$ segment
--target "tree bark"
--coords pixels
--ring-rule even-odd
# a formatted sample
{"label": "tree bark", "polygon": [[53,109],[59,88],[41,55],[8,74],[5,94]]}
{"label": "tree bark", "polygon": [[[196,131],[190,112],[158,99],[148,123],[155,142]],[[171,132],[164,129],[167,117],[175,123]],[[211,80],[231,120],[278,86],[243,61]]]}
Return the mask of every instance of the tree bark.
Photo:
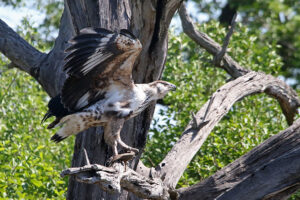
{"label": "tree bark", "polygon": [[[180,177],[191,160],[200,148],[214,127],[229,110],[236,101],[240,100],[246,96],[264,92],[272,87],[277,93],[277,98],[288,98],[287,103],[298,97],[288,94],[289,86],[272,76],[256,72],[250,72],[245,75],[225,84],[214,93],[211,98],[200,110],[191,121],[179,139],[161,163],[154,169],[148,169],[140,162],[137,169],[138,174],[134,173],[130,170],[124,173],[124,167],[116,166],[112,168],[105,168],[104,166],[88,164],[82,167],[70,168],[63,171],[62,174],[74,176],[78,181],[91,184],[96,184],[108,191],[114,192],[118,192],[121,187],[141,197],[149,199],[196,199],[199,195],[204,199],[213,199],[217,198],[226,199],[241,199],[249,193],[255,193],[254,199],[268,198],[280,195],[282,197],[288,195],[297,188],[300,183],[299,175],[294,175],[300,170],[299,165],[300,159],[298,149],[300,149],[299,142],[299,138],[300,120],[287,130],[271,138],[249,153],[218,172],[210,178],[211,182],[206,180],[194,186],[177,190],[174,189]],[[262,189],[259,188],[261,184],[267,185]],[[133,178],[128,177],[128,173],[132,174]],[[276,175],[280,172],[285,172],[281,175]],[[292,166],[287,164],[293,162]],[[106,186],[109,183],[111,187]]]}
{"label": "tree bark", "polygon": [[[156,1],[137,1],[121,0],[113,1],[105,0],[93,1],[89,0],[81,1],[73,1],[67,0],[65,4],[69,11],[69,15],[72,20],[72,24],[76,32],[87,26],[93,26],[107,28],[113,30],[119,30],[123,28],[131,30],[139,39],[143,45],[143,49],[133,69],[133,77],[136,83],[149,82],[159,79],[161,75],[166,58],[167,50],[167,32],[169,24],[174,13],[181,3],[180,1],[166,1],[162,0]],[[104,165],[108,158],[112,155],[111,151],[104,142],[102,128],[93,128],[77,136],[74,151],[72,166],[83,166],[83,159],[82,148],[86,148],[92,163],[96,163]],[[126,122],[121,132],[122,140],[127,144],[141,150],[145,145],[147,132],[149,128],[153,113],[154,104],[137,117]],[[82,184],[70,178],[68,193],[68,199],[92,199],[96,198],[115,199],[126,199],[126,193],[119,195],[111,195],[105,192],[101,191],[97,185]],[[140,155],[132,162],[132,168],[136,165]]]}

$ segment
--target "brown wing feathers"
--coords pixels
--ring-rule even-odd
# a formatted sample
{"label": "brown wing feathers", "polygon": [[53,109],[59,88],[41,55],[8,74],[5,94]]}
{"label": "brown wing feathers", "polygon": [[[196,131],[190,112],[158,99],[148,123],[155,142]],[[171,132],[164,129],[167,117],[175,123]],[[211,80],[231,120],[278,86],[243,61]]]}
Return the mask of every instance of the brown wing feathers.
{"label": "brown wing feathers", "polygon": [[[126,79],[125,83],[131,83],[131,76],[127,76],[131,73],[133,63],[141,49],[141,45],[135,36],[127,30],[121,30],[120,33],[114,33],[108,30],[100,28],[84,28],[78,36],[76,36],[70,41],[72,45],[65,50],[68,54],[65,58],[64,70],[68,73],[69,76],[65,82],[61,93],[63,105],[71,111],[80,110],[100,100],[105,98],[105,94],[108,88],[108,80],[111,79],[113,74],[126,75],[126,77],[121,77],[120,80]],[[126,63],[126,59],[131,59],[127,66],[120,68],[121,64]]]}

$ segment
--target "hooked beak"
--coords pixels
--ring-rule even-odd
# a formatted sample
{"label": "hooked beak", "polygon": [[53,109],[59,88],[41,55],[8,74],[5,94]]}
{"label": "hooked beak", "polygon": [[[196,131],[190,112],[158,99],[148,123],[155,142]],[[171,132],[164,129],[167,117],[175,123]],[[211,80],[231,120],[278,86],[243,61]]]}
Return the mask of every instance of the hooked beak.
{"label": "hooked beak", "polygon": [[174,91],[175,91],[177,87],[176,86],[176,85],[171,84],[171,90]]}

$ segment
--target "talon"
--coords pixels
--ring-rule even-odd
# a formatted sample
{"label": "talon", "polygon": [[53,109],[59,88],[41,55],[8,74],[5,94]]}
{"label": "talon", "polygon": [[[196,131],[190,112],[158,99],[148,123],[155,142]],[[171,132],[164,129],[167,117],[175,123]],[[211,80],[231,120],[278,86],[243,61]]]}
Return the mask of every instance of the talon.
{"label": "talon", "polygon": [[139,149],[131,147],[123,147],[127,153],[131,153],[131,152],[136,154],[139,153]]}
{"label": "talon", "polygon": [[135,153],[131,151],[132,152],[120,154],[119,155],[115,155],[109,158],[107,162],[107,166],[111,166],[113,163],[118,161],[125,162],[125,163],[130,160],[134,158],[135,157]]}
{"label": "talon", "polygon": [[129,150],[134,152],[135,154],[139,153],[139,149],[135,148],[132,148],[132,146]]}

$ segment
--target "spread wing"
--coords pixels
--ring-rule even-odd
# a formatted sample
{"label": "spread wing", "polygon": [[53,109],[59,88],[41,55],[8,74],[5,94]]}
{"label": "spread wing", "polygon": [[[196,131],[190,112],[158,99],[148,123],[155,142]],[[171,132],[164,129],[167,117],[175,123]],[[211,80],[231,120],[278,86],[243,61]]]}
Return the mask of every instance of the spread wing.
{"label": "spread wing", "polygon": [[133,83],[132,78],[132,68],[135,61],[141,50],[141,44],[135,36],[127,30],[121,30],[118,34],[105,29],[99,28],[86,28],[81,30],[79,35],[76,36],[70,41],[72,45],[65,51],[69,54],[66,55],[64,69],[69,76],[65,82],[62,91],[62,102],[67,109],[74,111],[79,110],[105,98],[105,95],[108,89],[111,84],[119,84],[125,87],[131,87]]}

